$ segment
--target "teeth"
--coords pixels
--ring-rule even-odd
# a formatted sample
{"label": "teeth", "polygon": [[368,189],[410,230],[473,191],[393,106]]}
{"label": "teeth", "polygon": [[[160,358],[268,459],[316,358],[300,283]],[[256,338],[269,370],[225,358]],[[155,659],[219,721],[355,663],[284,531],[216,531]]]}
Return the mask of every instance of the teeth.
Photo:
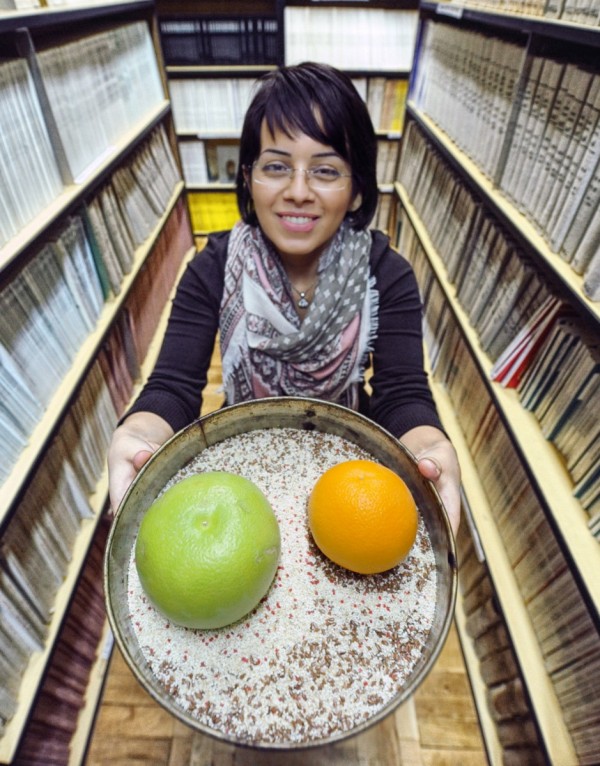
{"label": "teeth", "polygon": [[297,216],[285,215],[287,216],[282,216],[284,219],[297,224],[302,224],[310,222],[312,218],[304,216]]}

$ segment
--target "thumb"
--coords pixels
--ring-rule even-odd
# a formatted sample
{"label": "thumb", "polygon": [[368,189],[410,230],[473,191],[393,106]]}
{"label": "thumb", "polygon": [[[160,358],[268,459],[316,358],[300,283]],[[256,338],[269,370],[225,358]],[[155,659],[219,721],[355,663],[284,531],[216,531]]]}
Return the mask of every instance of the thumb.
{"label": "thumb", "polygon": [[438,480],[442,473],[441,467],[436,459],[430,456],[424,456],[418,459],[418,466],[419,470],[424,477],[433,481]]}
{"label": "thumb", "polygon": [[152,456],[155,452],[152,450],[140,450],[134,455],[133,460],[133,466],[137,473],[148,461]]}

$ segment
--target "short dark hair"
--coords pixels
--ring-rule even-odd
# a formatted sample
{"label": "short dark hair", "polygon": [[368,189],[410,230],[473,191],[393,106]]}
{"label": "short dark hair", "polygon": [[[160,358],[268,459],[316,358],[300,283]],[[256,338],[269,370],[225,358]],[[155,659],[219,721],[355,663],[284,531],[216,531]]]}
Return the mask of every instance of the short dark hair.
{"label": "short dark hair", "polygon": [[377,139],[367,107],[348,75],[328,65],[306,62],[298,65],[281,67],[262,76],[258,82],[258,89],[246,113],[241,135],[239,164],[236,181],[237,201],[243,221],[256,226],[257,220],[248,186],[245,179],[244,169],[249,169],[258,158],[261,150],[260,133],[264,119],[272,135],[277,129],[291,136],[299,132],[333,148],[351,167],[354,194],[361,194],[361,205],[347,215],[351,227],[359,230],[367,227],[374,215],[378,200],[378,191],[376,173]]}

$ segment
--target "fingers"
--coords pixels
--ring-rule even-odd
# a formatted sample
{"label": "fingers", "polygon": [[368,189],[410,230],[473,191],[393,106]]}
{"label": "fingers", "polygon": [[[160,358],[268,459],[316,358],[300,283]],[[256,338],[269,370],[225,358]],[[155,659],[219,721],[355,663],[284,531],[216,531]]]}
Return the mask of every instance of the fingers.
{"label": "fingers", "polygon": [[418,467],[421,474],[434,483],[447,512],[451,527],[454,534],[456,537],[460,521],[460,506],[459,479],[454,477],[453,465],[447,466],[449,470],[445,471],[438,459],[429,455],[423,455],[418,460]]}

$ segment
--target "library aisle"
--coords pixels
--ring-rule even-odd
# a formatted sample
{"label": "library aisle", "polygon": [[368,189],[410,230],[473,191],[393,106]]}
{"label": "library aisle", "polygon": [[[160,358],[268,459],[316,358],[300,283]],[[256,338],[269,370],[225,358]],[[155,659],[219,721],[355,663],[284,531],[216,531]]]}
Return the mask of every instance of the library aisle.
{"label": "library aisle", "polygon": [[[331,747],[295,753],[266,753],[225,745],[197,733],[178,721],[155,702],[138,683],[116,647],[112,655],[85,766],[486,766],[487,760],[474,703],[456,629],[452,627],[445,645],[436,664],[412,699],[408,700],[396,713],[363,734]],[[202,412],[209,412],[221,406],[220,383],[220,362],[215,355],[209,374]]]}

